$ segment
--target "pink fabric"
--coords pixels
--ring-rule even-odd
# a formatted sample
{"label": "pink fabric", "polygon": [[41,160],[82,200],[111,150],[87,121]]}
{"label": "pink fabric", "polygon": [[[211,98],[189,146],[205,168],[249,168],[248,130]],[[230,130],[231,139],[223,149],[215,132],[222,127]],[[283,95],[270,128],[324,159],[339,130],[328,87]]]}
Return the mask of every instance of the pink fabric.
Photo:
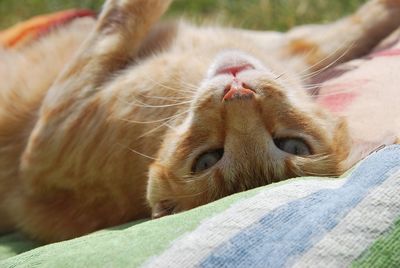
{"label": "pink fabric", "polygon": [[350,129],[354,139],[361,140],[376,141],[390,135],[400,135],[400,30],[398,30],[366,57],[348,62],[340,65],[324,73],[317,82],[323,83],[319,89],[316,98],[317,102],[332,112],[346,117],[348,121]]}

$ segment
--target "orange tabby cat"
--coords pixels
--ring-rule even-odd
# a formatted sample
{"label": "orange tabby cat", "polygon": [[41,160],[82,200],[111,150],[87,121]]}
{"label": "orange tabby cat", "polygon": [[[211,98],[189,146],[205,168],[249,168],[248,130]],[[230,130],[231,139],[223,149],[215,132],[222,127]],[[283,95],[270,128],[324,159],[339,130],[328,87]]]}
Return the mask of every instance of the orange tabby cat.
{"label": "orange tabby cat", "polygon": [[[258,32],[214,27],[196,27],[185,23],[173,24],[156,24],[171,2],[166,0],[108,0],[97,22],[89,20],[60,31],[28,48],[17,52],[1,51],[0,142],[0,230],[7,231],[17,229],[38,240],[49,242],[72,238],[106,227],[149,216],[158,217],[192,208],[236,192],[300,175],[337,175],[348,167],[349,141],[344,122],[331,116],[314,104],[303,88],[314,72],[365,53],[400,24],[400,0],[371,0],[353,16],[328,25],[298,27],[287,33]],[[86,34],[88,36],[74,57],[70,59]]]}

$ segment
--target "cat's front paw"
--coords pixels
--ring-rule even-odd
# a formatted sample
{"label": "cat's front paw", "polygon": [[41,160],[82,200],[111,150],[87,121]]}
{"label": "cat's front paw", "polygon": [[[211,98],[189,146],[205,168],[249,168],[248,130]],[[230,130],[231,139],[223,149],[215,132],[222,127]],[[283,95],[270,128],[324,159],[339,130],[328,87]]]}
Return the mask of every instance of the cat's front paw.
{"label": "cat's front paw", "polygon": [[99,24],[98,29],[101,31],[107,31],[107,33],[114,32],[119,29],[131,29],[136,25],[146,27],[148,23],[152,22],[166,11],[172,1],[173,0],[107,0],[104,4],[99,19]]}

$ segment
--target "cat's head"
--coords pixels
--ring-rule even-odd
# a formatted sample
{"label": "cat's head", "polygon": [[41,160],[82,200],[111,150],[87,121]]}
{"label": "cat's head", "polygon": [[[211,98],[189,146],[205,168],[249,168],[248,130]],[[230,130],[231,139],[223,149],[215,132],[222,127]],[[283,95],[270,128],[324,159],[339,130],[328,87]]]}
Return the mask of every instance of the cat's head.
{"label": "cat's head", "polygon": [[192,208],[231,194],[297,176],[312,175],[332,176],[342,173],[341,162],[347,155],[348,141],[346,127],[342,120],[333,118],[314,104],[296,80],[282,77],[272,71],[261,61],[245,54],[234,51],[219,54],[209,68],[205,79],[199,87],[193,102],[190,113],[167,133],[155,162],[150,167],[147,197],[153,211],[153,217],[158,217]]}

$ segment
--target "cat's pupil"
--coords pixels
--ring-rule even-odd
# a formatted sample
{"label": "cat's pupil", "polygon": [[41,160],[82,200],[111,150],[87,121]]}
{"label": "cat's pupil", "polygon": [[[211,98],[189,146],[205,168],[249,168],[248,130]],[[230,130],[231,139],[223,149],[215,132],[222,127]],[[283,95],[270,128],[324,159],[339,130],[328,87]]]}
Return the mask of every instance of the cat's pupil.
{"label": "cat's pupil", "polygon": [[223,149],[216,149],[218,150],[209,151],[202,154],[198,157],[194,164],[192,168],[192,172],[196,173],[207,170],[213,166],[222,158],[224,151]]}
{"label": "cat's pupil", "polygon": [[311,154],[311,151],[309,147],[306,143],[306,142],[301,139],[297,138],[281,138],[279,139],[275,139],[274,142],[277,147],[281,150],[287,153],[300,156],[306,156]]}

